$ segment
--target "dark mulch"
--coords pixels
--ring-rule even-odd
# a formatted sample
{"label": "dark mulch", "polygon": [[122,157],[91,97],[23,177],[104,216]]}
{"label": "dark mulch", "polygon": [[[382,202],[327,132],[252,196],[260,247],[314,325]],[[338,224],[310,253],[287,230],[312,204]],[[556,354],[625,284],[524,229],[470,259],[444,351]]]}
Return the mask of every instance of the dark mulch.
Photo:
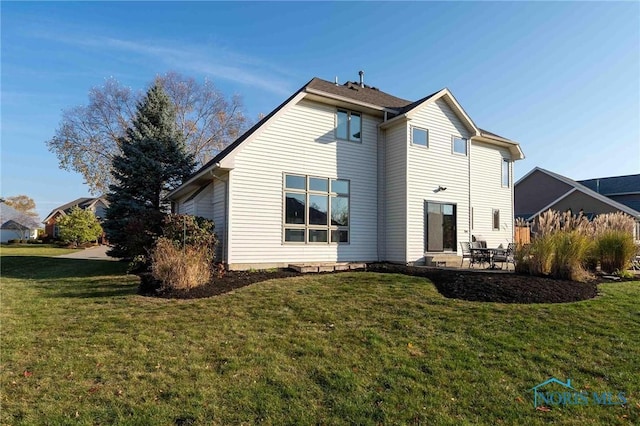
{"label": "dark mulch", "polygon": [[[445,297],[473,301],[528,304],[533,303],[565,303],[590,299],[597,296],[597,282],[584,283],[511,273],[483,271],[465,271],[429,268],[421,268],[384,264],[370,264],[368,270],[374,272],[400,273],[428,278],[434,283],[438,291]],[[141,274],[141,282],[138,294],[163,298],[178,299],[189,299],[204,298],[218,295],[262,281],[299,276],[299,272],[283,269],[272,271],[229,271],[221,278],[214,279],[212,283],[189,290],[178,290],[160,289],[158,284],[147,274]]]}
{"label": "dark mulch", "polygon": [[221,278],[215,278],[213,282],[207,284],[199,287],[188,290],[181,290],[161,289],[158,282],[154,281],[150,274],[140,274],[141,282],[138,293],[142,295],[173,299],[190,299],[205,298],[222,294],[259,282],[274,279],[286,278],[301,275],[291,270],[281,269],[270,271],[229,271]]}
{"label": "dark mulch", "polygon": [[431,268],[420,268],[389,265],[373,265],[371,269],[383,272],[396,272],[429,278],[435,285],[438,290],[444,297],[472,301],[528,304],[533,303],[562,303],[579,301],[594,298],[597,294],[597,283],[584,283],[541,277],[504,272],[447,270]]}

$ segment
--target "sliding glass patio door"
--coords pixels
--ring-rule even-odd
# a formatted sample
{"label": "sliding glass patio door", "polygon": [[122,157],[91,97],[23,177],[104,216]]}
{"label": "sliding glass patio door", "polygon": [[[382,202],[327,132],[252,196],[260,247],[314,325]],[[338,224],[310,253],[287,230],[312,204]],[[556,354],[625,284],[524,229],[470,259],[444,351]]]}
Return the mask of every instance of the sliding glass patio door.
{"label": "sliding glass patio door", "polygon": [[456,251],[456,204],[433,202],[429,201],[425,203],[425,251],[430,252]]}

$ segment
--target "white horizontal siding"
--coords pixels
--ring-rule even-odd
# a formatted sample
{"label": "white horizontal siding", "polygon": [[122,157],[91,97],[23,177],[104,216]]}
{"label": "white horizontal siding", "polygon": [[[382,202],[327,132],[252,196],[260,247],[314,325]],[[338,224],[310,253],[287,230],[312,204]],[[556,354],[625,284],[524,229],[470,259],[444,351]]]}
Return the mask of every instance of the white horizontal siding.
{"label": "white horizontal siding", "polygon": [[385,149],[386,153],[385,164],[385,190],[386,194],[385,207],[385,255],[383,260],[401,263],[406,263],[406,213],[407,201],[406,197],[407,175],[406,167],[407,163],[407,127],[402,123],[386,130],[386,138]]}
{"label": "white horizontal siding", "polygon": [[213,219],[213,196],[214,188],[211,182],[207,187],[200,192],[194,199],[195,204],[194,209],[194,215],[202,217],[209,219]]}
{"label": "white horizontal siding", "polygon": [[[376,152],[378,119],[363,114],[363,134],[362,143],[335,140],[334,135],[336,107],[304,100],[288,110],[266,129],[254,140],[244,145],[235,158],[235,168],[230,174],[230,201],[228,259],[229,264],[256,264],[331,261],[369,261],[377,259],[377,159]],[[283,244],[283,173],[289,173],[350,180],[350,244],[339,245],[319,244]]]}
{"label": "white horizontal siding", "polygon": [[[469,132],[446,102],[442,98],[421,108],[413,116],[408,125],[428,129],[428,147],[412,145],[410,138],[410,126],[407,130],[408,160],[408,190],[407,249],[409,262],[424,262],[425,242],[425,201],[433,201],[456,204],[457,220],[457,238],[456,251],[459,251],[459,241],[469,241],[469,157],[452,153],[452,136],[469,138]],[[447,188],[445,191],[433,192],[440,186]]]}
{"label": "white horizontal siding", "polygon": [[[509,162],[510,170],[510,187],[502,187],[501,167],[503,158],[511,159],[511,155],[507,149],[484,143],[474,141],[471,145],[471,188],[472,192],[471,203],[473,210],[473,225],[472,234],[481,236],[486,240],[489,247],[496,247],[501,243],[504,247],[513,240],[513,206],[512,202],[513,180],[513,163]],[[500,213],[500,230],[493,230],[492,209],[498,209]]]}
{"label": "white horizontal siding", "polygon": [[[178,200],[178,213],[181,214],[194,215],[195,209],[195,205],[194,200],[185,201],[181,200]],[[184,197],[185,200],[189,197]]]}

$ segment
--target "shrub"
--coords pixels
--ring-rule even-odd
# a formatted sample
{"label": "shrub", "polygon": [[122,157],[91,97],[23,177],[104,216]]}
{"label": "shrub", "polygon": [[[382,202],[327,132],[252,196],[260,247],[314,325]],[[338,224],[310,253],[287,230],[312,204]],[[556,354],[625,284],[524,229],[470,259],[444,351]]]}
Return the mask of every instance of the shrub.
{"label": "shrub", "polygon": [[631,233],[614,229],[601,232],[596,238],[595,245],[595,257],[600,260],[601,270],[611,273],[616,270],[626,270],[630,265],[631,261],[637,250]]}
{"label": "shrub", "polygon": [[162,283],[162,287],[181,290],[190,289],[208,283],[211,277],[211,257],[207,250],[202,250],[192,245],[187,245],[181,248],[168,238],[162,237],[157,240],[155,248],[152,254],[152,266],[151,271],[154,278]]}
{"label": "shrub", "polygon": [[217,242],[214,231],[215,227],[213,221],[202,217],[186,215],[171,214],[166,216],[163,221],[162,231],[162,235],[182,247],[188,245],[200,246],[214,250]]}
{"label": "shrub", "polygon": [[77,246],[92,241],[97,241],[102,234],[102,228],[95,214],[90,210],[84,210],[74,206],[67,215],[59,219],[58,223],[60,232],[60,239],[65,243]]}

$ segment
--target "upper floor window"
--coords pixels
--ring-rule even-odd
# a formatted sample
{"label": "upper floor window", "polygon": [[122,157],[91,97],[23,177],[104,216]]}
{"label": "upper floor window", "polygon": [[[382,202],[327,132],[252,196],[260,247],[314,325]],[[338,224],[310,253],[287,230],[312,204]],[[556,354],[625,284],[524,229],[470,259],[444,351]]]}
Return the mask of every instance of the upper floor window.
{"label": "upper floor window", "polygon": [[502,174],[501,172],[502,180],[502,186],[505,187],[509,187],[510,183],[509,163],[508,159],[503,158],[502,161]]}
{"label": "upper floor window", "polygon": [[427,130],[414,127],[412,129],[412,142],[414,145],[418,145],[428,147],[428,130]]}
{"label": "upper floor window", "polygon": [[453,137],[453,143],[452,141],[453,146],[452,149],[454,153],[463,155],[467,156],[467,139],[465,138],[457,137]]}
{"label": "upper floor window", "polygon": [[362,124],[361,114],[360,113],[344,110],[337,110],[336,127],[336,138],[356,142],[361,142]]}

